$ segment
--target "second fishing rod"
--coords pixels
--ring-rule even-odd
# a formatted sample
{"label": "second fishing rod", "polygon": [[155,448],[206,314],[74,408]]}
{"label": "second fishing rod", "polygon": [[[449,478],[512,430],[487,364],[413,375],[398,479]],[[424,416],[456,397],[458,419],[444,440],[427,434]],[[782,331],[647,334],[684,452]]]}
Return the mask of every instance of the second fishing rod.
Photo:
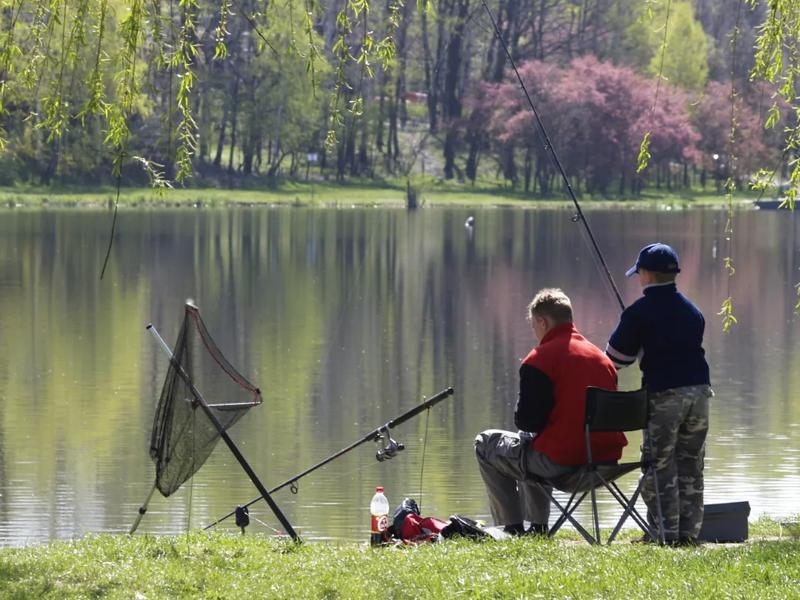
{"label": "second fishing rod", "polygon": [[534,115],[538,130],[545,147],[548,152],[562,179],[568,194],[576,209],[576,219],[582,223],[595,253],[622,311],[626,308],[621,295],[583,212],[564,169],[538,111],[517,68],[516,64],[500,31],[494,16],[485,0],[480,0],[491,22],[496,37],[510,63],[529,106]]}
{"label": "second fishing rod", "polygon": [[[366,442],[374,441],[384,445],[376,452],[376,459],[380,462],[391,459],[405,448],[404,444],[398,442],[391,437],[390,430],[402,424],[454,394],[454,388],[448,387],[405,412],[371,431],[358,440],[269,490],[267,494],[272,494],[288,486],[293,493],[297,493],[298,480],[322,467]],[[237,514],[239,510],[246,509],[263,498],[259,496],[216,520],[203,528],[205,530],[209,529]]]}

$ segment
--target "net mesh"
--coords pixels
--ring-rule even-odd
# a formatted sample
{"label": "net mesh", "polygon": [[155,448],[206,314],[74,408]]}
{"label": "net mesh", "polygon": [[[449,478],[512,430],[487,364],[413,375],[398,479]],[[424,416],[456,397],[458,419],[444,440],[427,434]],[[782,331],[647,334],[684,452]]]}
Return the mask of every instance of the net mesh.
{"label": "net mesh", "polygon": [[226,431],[250,408],[262,402],[260,390],[243,377],[225,358],[209,334],[195,306],[187,303],[183,324],[178,336],[155,414],[151,438],[150,455],[156,465],[156,485],[165,498],[173,493],[200,468],[213,450],[221,434],[199,404],[203,399]]}

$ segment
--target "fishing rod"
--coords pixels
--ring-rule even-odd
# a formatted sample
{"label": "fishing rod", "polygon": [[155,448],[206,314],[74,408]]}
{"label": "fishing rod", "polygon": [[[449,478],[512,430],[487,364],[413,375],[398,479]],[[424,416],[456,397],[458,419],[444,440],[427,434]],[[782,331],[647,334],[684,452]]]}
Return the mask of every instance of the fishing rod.
{"label": "fishing rod", "polygon": [[[292,477],[268,491],[270,495],[288,486],[293,494],[298,492],[297,481],[357,447],[372,440],[380,444],[386,443],[376,452],[376,459],[380,462],[391,459],[405,448],[404,444],[398,442],[391,437],[389,430],[398,426],[437,404],[454,393],[453,387],[449,387],[399,416],[392,419],[371,431],[357,441],[331,455],[323,460]],[[239,524],[240,515],[247,514],[248,507],[261,500],[263,496],[259,496],[246,504],[225,515],[202,529],[207,530],[235,515]]]}
{"label": "fishing rod", "polygon": [[583,224],[591,242],[593,248],[596,253],[621,309],[625,310],[625,304],[608,267],[577,199],[567,176],[538,112],[524,83],[492,13],[487,4],[486,0],[480,0],[492,24],[497,39],[505,52],[527,101],[533,113],[541,135],[545,143],[545,149],[549,151],[552,159],[558,170],[577,212],[575,220],[579,221]]}

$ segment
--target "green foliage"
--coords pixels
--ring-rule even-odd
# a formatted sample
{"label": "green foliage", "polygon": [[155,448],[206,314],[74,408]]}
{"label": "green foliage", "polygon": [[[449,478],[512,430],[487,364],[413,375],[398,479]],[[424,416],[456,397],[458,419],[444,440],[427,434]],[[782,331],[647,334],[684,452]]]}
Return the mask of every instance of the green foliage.
{"label": "green foliage", "polygon": [[[264,3],[253,0],[180,0],[174,4],[140,0],[2,0],[3,18],[0,33],[0,146],[19,154],[23,171],[36,178],[52,163],[56,174],[68,174],[67,166],[88,165],[90,173],[106,172],[110,161],[114,174],[128,175],[135,155],[164,165],[164,178],[186,183],[198,156],[207,163],[217,141],[236,157],[253,152],[269,154],[276,145],[293,154],[320,149],[324,137],[331,151],[342,139],[342,132],[358,129],[372,165],[382,143],[369,139],[399,107],[377,108],[377,92],[428,91],[431,99],[438,93],[437,110],[441,110],[445,62],[455,11],[428,0],[418,0],[409,7],[401,0],[377,4],[364,0],[347,0],[337,4],[311,0]],[[549,12],[537,4],[521,6],[518,27],[523,40],[530,40],[536,23],[542,23],[545,38],[563,34],[574,38],[547,48],[547,60],[557,61],[589,52],[663,77],[666,81],[693,91],[701,89],[706,79],[708,43],[689,0],[614,1],[606,3],[554,2]],[[785,0],[769,3],[768,18],[759,41],[757,68],[790,99],[795,77],[790,67],[796,60],[797,6]],[[250,93],[265,81],[299,94],[295,61],[303,63],[309,98],[304,105],[318,121],[285,113],[287,105],[297,108],[304,103],[276,101],[252,113],[255,101],[233,116],[233,91],[237,84]],[[457,76],[464,96],[479,78],[475,67],[484,61],[476,55],[475,61],[462,59],[464,72]],[[471,52],[485,52],[491,31],[472,28],[468,46]],[[288,146],[283,124],[301,122],[308,133]],[[267,48],[283,70],[278,76],[260,71]],[[416,109],[424,120],[427,105],[409,103],[397,96],[404,121]],[[639,169],[648,164],[649,143],[641,139]],[[435,22],[423,31],[413,17],[414,10]],[[788,201],[792,204],[800,173],[794,167]],[[767,123],[777,126],[783,106],[774,105]],[[254,137],[245,129],[255,121],[264,125]],[[400,57],[397,43],[400,31],[408,37]],[[109,153],[99,152],[98,140],[104,139]],[[469,18],[471,26],[482,17],[474,11]],[[799,146],[796,133],[786,147]],[[231,174],[243,167],[231,160]],[[525,54],[525,43],[515,51]],[[85,156],[87,146],[96,151]]]}
{"label": "green foliage", "polygon": [[194,84],[194,65],[197,52],[197,46],[193,41],[196,34],[196,14],[199,9],[197,0],[179,0],[184,16],[179,37],[180,42],[178,52],[174,55],[172,65],[178,72],[179,85],[176,100],[180,118],[177,128],[178,145],[175,162],[177,167],[176,180],[183,183],[192,173],[192,158],[196,149],[196,136],[197,126],[193,116],[191,101],[191,94]]}
{"label": "green foliage", "polygon": [[616,64],[622,64],[630,66],[639,72],[645,72],[652,59],[657,47],[653,42],[653,31],[656,27],[654,23],[655,16],[650,8],[653,0],[647,0],[643,3],[619,2],[610,2],[606,8],[606,21],[614,34],[610,36],[606,57]]}
{"label": "green foliage", "polygon": [[214,35],[215,42],[214,59],[224,59],[228,57],[228,50],[224,39],[230,34],[227,27],[230,14],[230,0],[222,0],[220,4],[219,18],[219,22],[215,30]]}
{"label": "green foliage", "polygon": [[[673,85],[692,91],[699,92],[705,86],[708,76],[708,39],[700,23],[695,17],[693,6],[689,0],[668,0],[667,4],[662,3],[653,9],[653,23],[656,27],[651,36],[651,44],[659,50],[653,53],[648,72],[655,76],[660,76]],[[669,12],[669,23],[665,25],[667,9]],[[663,66],[661,47],[664,43]],[[663,27],[667,27],[665,37]]]}

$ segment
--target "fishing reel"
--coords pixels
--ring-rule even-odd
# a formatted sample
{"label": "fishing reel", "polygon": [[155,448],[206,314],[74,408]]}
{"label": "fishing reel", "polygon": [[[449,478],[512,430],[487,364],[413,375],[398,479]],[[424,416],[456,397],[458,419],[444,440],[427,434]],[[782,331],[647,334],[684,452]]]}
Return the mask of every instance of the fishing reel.
{"label": "fishing reel", "polygon": [[385,446],[381,447],[376,453],[376,459],[380,462],[393,458],[401,451],[405,449],[404,444],[393,439],[389,433],[388,428],[384,427],[379,431],[375,440],[378,445],[385,443]]}

